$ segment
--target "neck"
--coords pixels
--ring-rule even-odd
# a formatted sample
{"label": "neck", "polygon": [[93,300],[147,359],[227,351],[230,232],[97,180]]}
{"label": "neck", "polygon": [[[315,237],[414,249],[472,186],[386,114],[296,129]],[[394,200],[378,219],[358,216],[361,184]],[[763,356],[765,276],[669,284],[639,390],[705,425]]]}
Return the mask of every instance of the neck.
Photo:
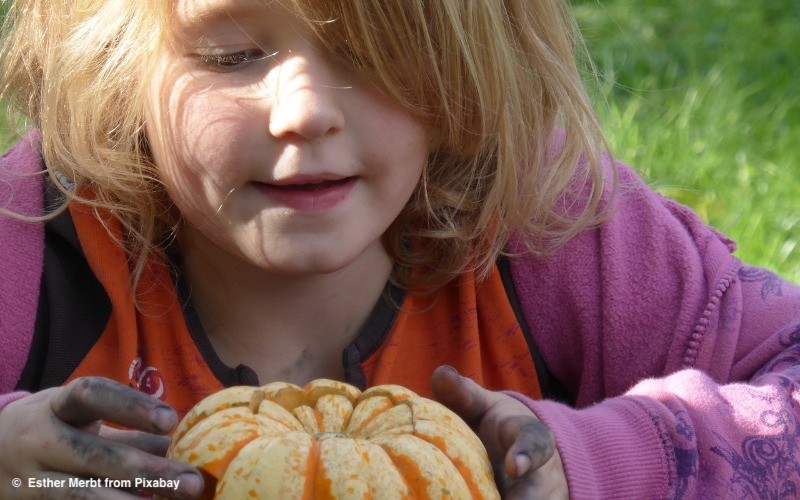
{"label": "neck", "polygon": [[272,381],[286,381],[302,385],[315,378],[343,379],[342,351],[356,338],[382,293],[391,270],[391,261],[379,242],[348,266],[332,273],[308,275],[285,275],[270,273],[231,257],[213,244],[206,242],[202,245],[190,245],[183,255],[184,271],[191,290],[191,296],[210,341],[221,360],[230,366],[244,364],[255,370],[262,384]]}

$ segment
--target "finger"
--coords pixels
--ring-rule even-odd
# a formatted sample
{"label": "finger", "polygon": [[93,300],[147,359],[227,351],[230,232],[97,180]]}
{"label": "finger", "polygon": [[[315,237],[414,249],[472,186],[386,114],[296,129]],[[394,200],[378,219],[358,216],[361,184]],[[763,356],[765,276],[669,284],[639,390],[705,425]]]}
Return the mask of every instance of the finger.
{"label": "finger", "polygon": [[469,424],[475,426],[481,419],[486,412],[497,400],[496,394],[483,388],[471,379],[462,376],[453,368],[449,366],[440,366],[433,373],[431,379],[431,388],[434,398],[458,414]]}
{"label": "finger", "polygon": [[157,435],[140,431],[123,430],[117,429],[107,426],[102,426],[99,430],[99,435],[108,440],[135,448],[149,454],[163,457],[166,455],[170,442],[170,437]]}
{"label": "finger", "polygon": [[566,500],[570,499],[569,489],[559,455],[556,451],[546,465],[538,469],[532,470],[520,478],[503,477],[502,497],[506,500],[525,500],[535,498],[545,498],[549,500]]}
{"label": "finger", "polygon": [[174,410],[159,400],[117,382],[101,377],[84,377],[73,381],[55,395],[51,403],[52,411],[63,421],[78,427],[85,427],[98,420],[103,420],[131,428],[159,434],[169,434],[177,424],[178,418]]}
{"label": "finger", "polygon": [[508,450],[504,462],[505,471],[512,478],[518,478],[531,471],[541,467],[550,460],[555,452],[555,440],[549,428],[544,423],[532,417],[519,415],[506,418],[500,424],[498,436],[502,447]]}

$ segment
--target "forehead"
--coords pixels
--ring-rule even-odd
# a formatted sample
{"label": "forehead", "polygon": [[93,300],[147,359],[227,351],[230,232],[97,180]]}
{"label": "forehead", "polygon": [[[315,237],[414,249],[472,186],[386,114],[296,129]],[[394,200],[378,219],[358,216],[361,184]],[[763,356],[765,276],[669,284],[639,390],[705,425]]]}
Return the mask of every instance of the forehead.
{"label": "forehead", "polygon": [[292,10],[284,4],[289,2],[283,2],[276,0],[172,0],[170,8],[169,23],[172,31],[181,37],[194,38],[202,38],[208,30],[220,28],[226,26],[232,29],[258,29],[280,17],[282,23],[289,20]]}
{"label": "forehead", "polygon": [[173,0],[172,5],[172,19],[178,23],[188,23],[245,16],[262,16],[275,9],[284,9],[280,2],[273,0]]}

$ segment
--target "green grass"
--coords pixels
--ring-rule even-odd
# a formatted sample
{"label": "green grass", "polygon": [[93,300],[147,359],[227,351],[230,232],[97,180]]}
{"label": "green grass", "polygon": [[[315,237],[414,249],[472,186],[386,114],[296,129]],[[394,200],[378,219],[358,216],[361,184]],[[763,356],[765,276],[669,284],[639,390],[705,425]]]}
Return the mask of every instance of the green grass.
{"label": "green grass", "polygon": [[0,154],[2,154],[12,146],[20,136],[21,132],[20,127],[11,121],[4,112],[6,109],[5,103],[0,102],[0,114]]}
{"label": "green grass", "polygon": [[748,263],[771,268],[789,280],[800,283],[800,47],[800,3],[795,0],[573,0],[573,9],[601,79],[597,83],[586,77],[616,156],[640,170],[653,188],[693,208],[710,224],[737,240],[739,247],[737,255]]}
{"label": "green grass", "polygon": [[[0,152],[5,152],[10,146],[14,144],[19,137],[22,130],[21,124],[17,121],[12,121],[6,113],[7,105],[5,101],[0,101]],[[8,9],[8,4],[7,0],[0,0],[0,24],[2,24],[5,15]]]}

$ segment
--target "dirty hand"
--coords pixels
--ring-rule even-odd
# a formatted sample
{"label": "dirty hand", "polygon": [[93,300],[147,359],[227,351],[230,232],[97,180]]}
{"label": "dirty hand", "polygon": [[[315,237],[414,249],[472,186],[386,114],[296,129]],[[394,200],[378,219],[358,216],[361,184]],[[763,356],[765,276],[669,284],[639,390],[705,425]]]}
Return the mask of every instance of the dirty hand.
{"label": "dirty hand", "polygon": [[[100,377],[80,378],[63,387],[47,389],[11,403],[0,411],[0,498],[136,498],[138,489],[173,498],[194,498],[202,492],[202,477],[193,467],[163,458],[170,440],[166,435],[176,426],[178,418],[174,410],[161,401],[119,383]],[[120,430],[104,425],[101,421],[113,423],[131,430]]]}
{"label": "dirty hand", "polygon": [[524,404],[505,394],[486,390],[470,379],[460,376],[456,370],[442,365],[432,374],[431,387],[434,397],[440,402],[461,416],[476,432],[486,448],[492,464],[499,491],[504,499],[568,498],[568,489],[564,471],[559,454],[555,447],[555,439],[550,431]]}

